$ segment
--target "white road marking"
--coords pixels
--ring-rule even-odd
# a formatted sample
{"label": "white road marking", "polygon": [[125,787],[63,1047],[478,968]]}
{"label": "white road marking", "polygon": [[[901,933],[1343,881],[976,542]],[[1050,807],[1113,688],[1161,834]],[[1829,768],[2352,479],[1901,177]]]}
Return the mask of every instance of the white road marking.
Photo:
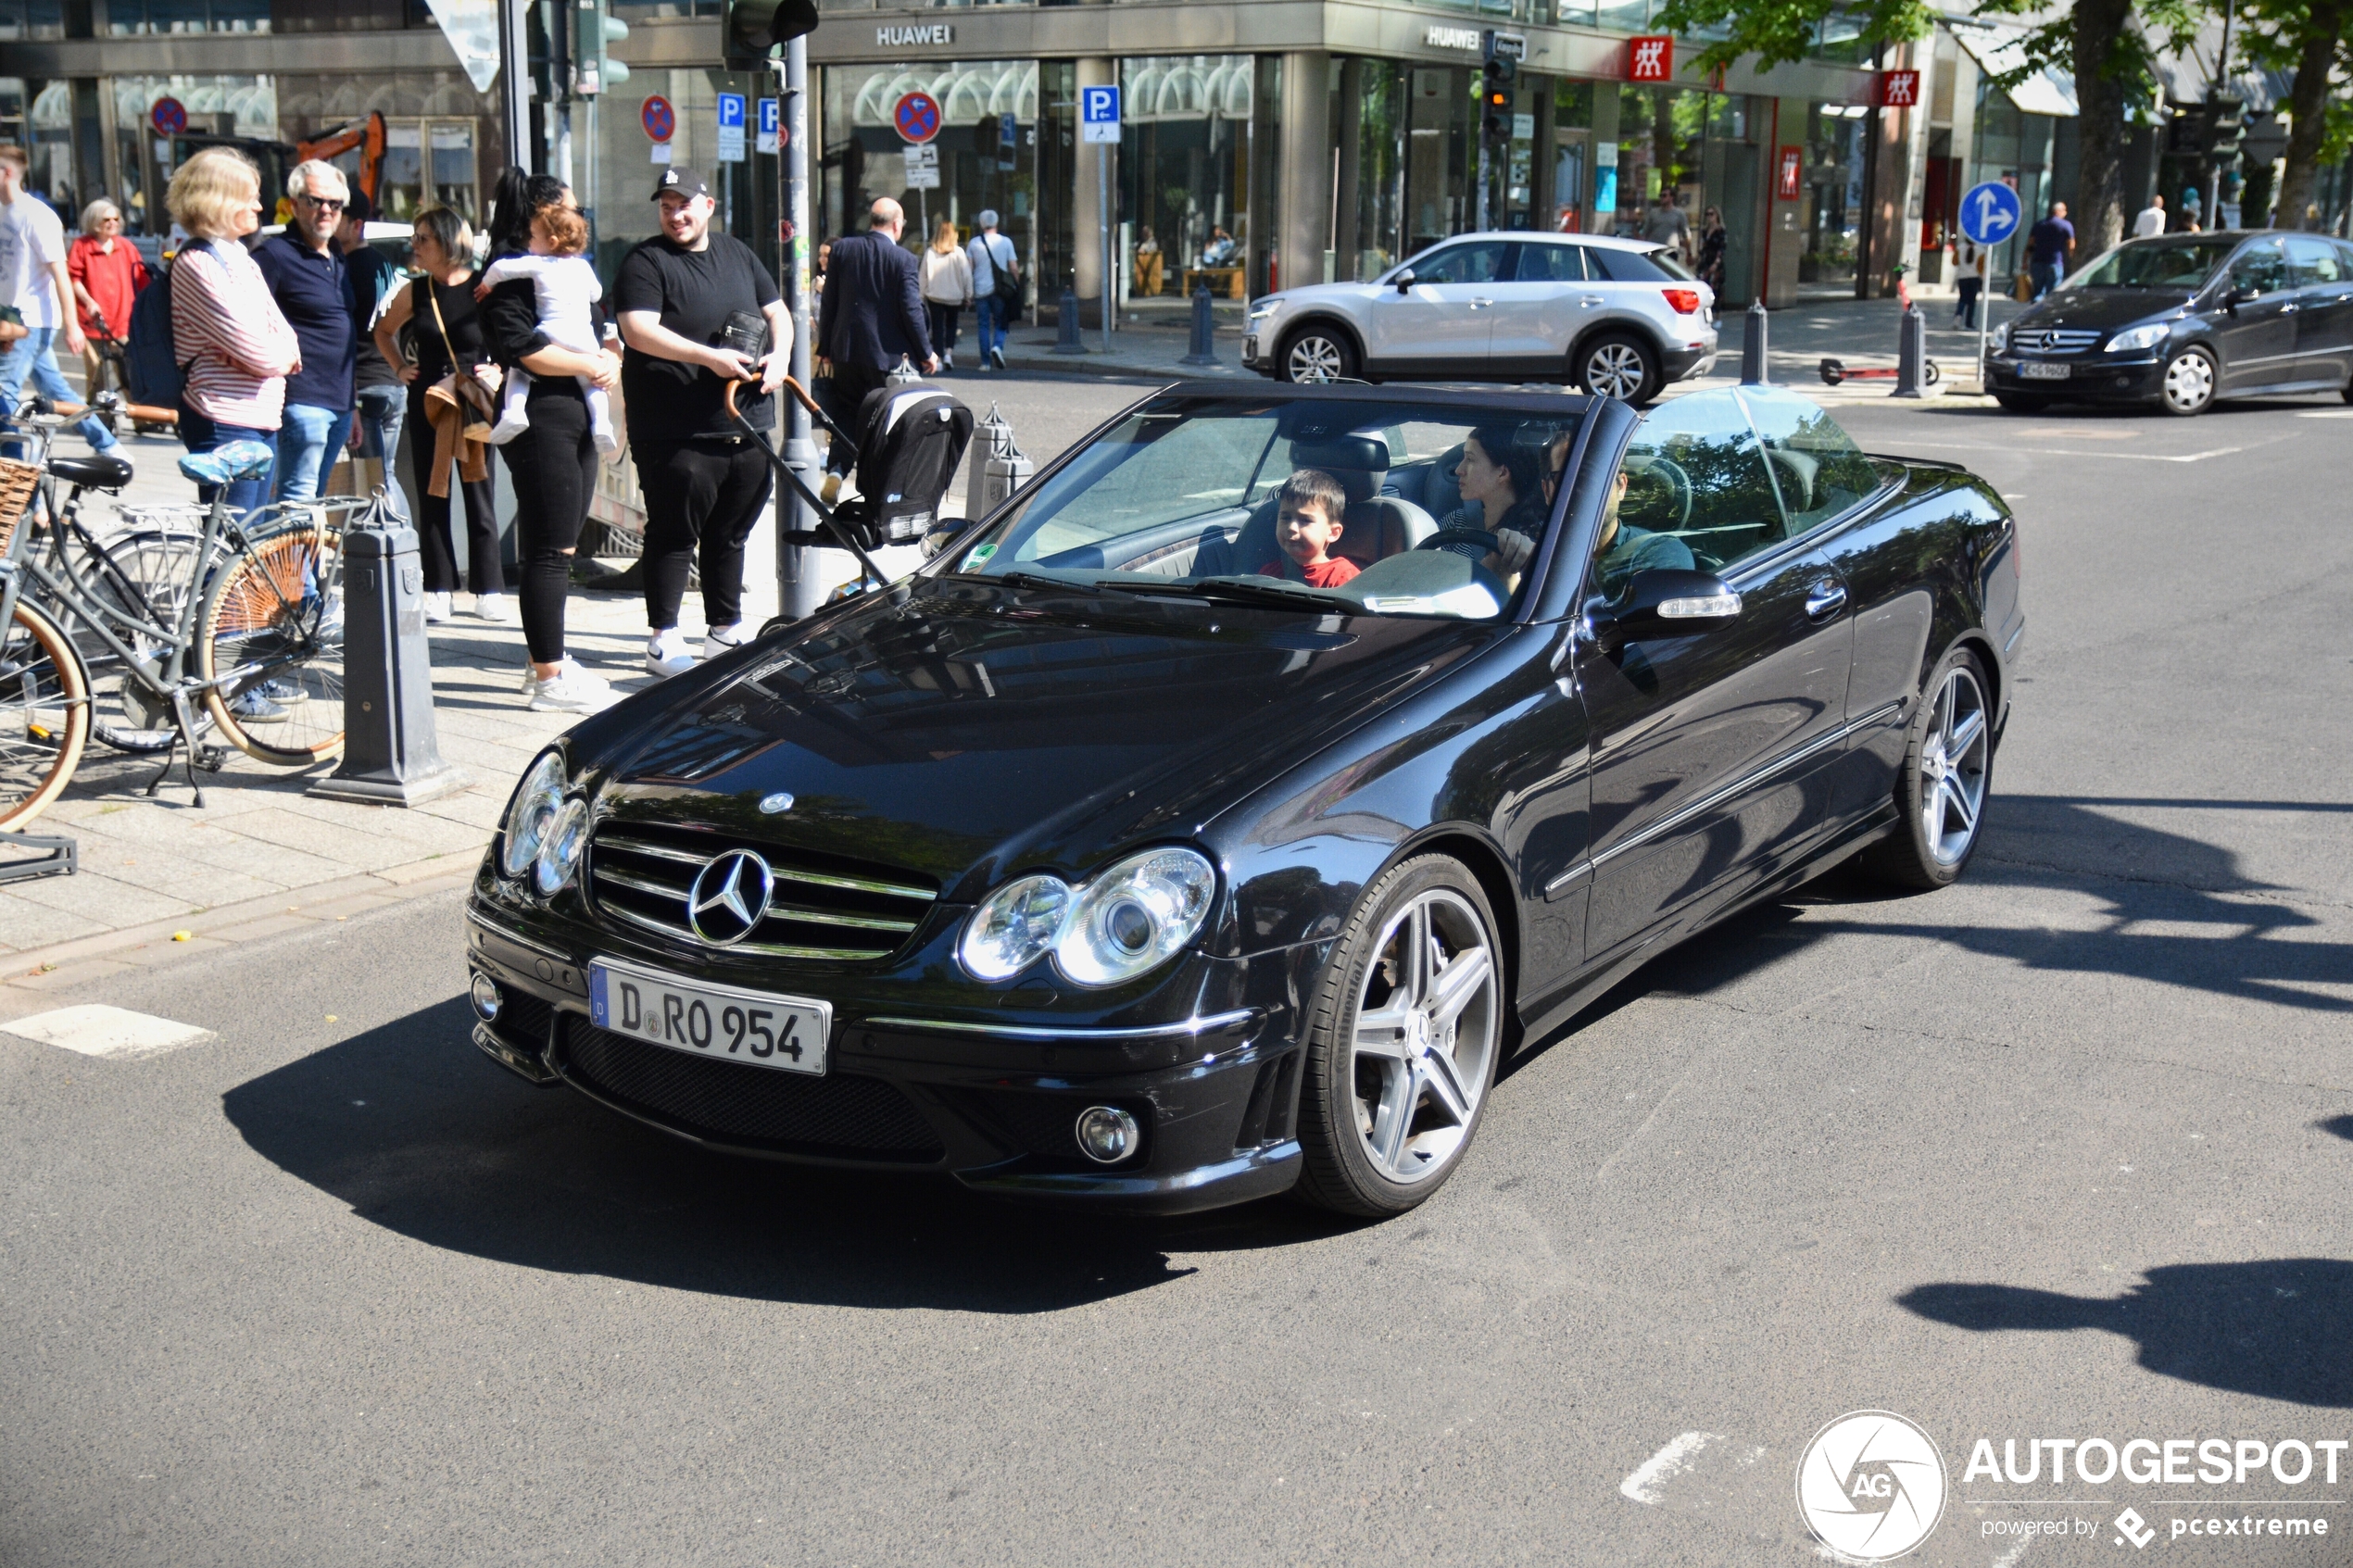
{"label": "white road marking", "polygon": [[2176,463],[2194,463],[2240,452],[2246,448],[2232,445],[2187,455],[2165,455],[2139,452],[1999,446],[1978,444],[1928,441],[1906,438],[1904,444],[1911,446],[1954,450],[1996,452],[2016,455],[2048,455]]}
{"label": "white road marking", "polygon": [[1725,1441],[1723,1435],[1693,1431],[1680,1435],[1655,1453],[1620,1484],[1621,1495],[1640,1503],[1655,1507],[1662,1499],[1664,1484],[1689,1468],[1692,1458],[1710,1443]]}
{"label": "white road marking", "polygon": [[116,1060],[140,1059],[209,1042],[217,1037],[212,1031],[166,1019],[104,1005],[85,1003],[0,1023],[0,1031],[40,1043],[60,1047],[91,1057]]}
{"label": "white road marking", "polygon": [[2296,417],[2309,419],[2335,420],[2353,419],[2353,409],[2301,411]]}

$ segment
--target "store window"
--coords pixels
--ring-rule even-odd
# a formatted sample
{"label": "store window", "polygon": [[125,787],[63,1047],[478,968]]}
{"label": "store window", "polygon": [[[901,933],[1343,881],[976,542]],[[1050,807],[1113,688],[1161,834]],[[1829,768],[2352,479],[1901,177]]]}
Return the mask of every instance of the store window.
{"label": "store window", "polygon": [[1403,257],[1407,132],[1405,110],[1408,69],[1390,61],[1347,57],[1339,61],[1340,82],[1332,99],[1332,144],[1336,148],[1334,272],[1337,281],[1362,281],[1376,277]]}
{"label": "store window", "polygon": [[[1254,57],[1250,56],[1141,56],[1121,62],[1126,130],[1119,161],[1121,216],[1134,227],[1133,251],[1151,241],[1164,259],[1149,279],[1129,278],[1131,294],[1190,295],[1190,283],[1205,282],[1217,297],[1240,297],[1247,290],[1246,271],[1252,241],[1250,218],[1251,155],[1255,98]],[[1159,283],[1156,291],[1138,286],[1141,280]]]}
{"label": "store window", "polygon": [[143,35],[216,32],[265,32],[272,31],[271,0],[109,0],[106,11],[107,33],[118,35]]}
{"label": "store window", "polygon": [[1806,121],[1801,222],[1805,241],[1799,256],[1799,285],[1817,284],[1852,290],[1859,245],[1869,107],[1859,104],[1817,103]]}
{"label": "store window", "polygon": [[1459,67],[1417,67],[1411,70],[1406,164],[1407,254],[1415,253],[1470,226],[1476,72]]}

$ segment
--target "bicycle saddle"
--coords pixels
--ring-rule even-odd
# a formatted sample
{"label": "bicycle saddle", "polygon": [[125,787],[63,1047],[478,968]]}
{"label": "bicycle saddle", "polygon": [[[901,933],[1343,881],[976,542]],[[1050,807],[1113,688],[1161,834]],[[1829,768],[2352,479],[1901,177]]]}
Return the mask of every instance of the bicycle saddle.
{"label": "bicycle saddle", "polygon": [[216,485],[267,476],[274,465],[275,451],[268,443],[242,440],[227,443],[209,452],[185,454],[178,463],[179,471],[186,478],[198,484]]}
{"label": "bicycle saddle", "polygon": [[47,464],[48,470],[56,477],[80,488],[94,488],[113,491],[120,489],[132,479],[134,471],[132,464],[120,457],[110,455],[93,455],[86,458],[52,458]]}

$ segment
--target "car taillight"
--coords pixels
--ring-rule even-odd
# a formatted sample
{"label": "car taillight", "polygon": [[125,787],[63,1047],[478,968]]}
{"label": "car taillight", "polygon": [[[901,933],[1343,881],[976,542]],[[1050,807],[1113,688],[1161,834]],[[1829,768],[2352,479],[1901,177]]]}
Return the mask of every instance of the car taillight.
{"label": "car taillight", "polygon": [[1701,296],[1697,291],[1685,289],[1670,288],[1664,291],[1665,299],[1676,312],[1683,314],[1695,314],[1701,309]]}

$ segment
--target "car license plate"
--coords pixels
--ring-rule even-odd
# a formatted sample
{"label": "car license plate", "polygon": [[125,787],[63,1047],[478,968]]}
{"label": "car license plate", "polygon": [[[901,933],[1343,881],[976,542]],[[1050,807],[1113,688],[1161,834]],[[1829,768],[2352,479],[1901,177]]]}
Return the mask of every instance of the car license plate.
{"label": "car license plate", "polygon": [[2035,362],[2020,362],[2019,372],[2021,379],[2033,380],[2064,380],[2070,377],[2071,367],[2067,363]]}
{"label": "car license plate", "polygon": [[831,1012],[830,1003],[686,981],[651,970],[598,960],[589,964],[591,1018],[596,1026],[624,1036],[692,1055],[725,1060],[747,1065],[816,1075],[824,1074]]}

